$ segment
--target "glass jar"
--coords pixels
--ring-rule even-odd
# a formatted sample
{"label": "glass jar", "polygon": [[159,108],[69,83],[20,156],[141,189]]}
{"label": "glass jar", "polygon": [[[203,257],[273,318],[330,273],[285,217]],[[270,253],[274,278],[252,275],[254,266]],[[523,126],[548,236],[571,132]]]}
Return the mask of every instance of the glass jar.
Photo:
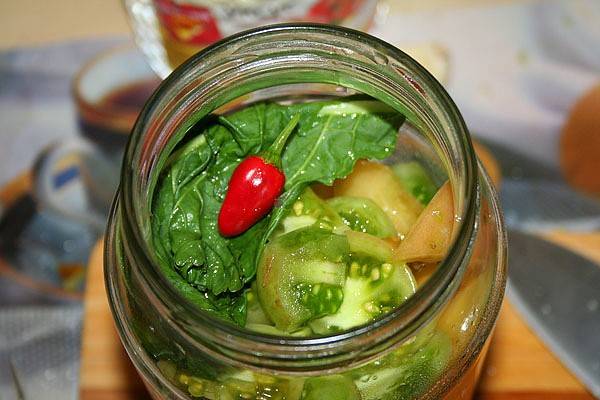
{"label": "glass jar", "polygon": [[[271,26],[241,33],[205,49],[173,72],[148,102],[133,130],[124,161],[120,187],[109,222],[105,253],[105,273],[109,299],[121,340],[154,398],[263,399],[300,399],[303,385],[325,375],[336,382],[353,380],[363,400],[423,398],[468,399],[472,395],[503,296],[505,284],[506,242],[496,194],[481,166],[477,164],[467,129],[456,107],[441,85],[415,61],[394,47],[367,34],[343,28],[320,25],[301,24]],[[170,153],[194,123],[206,115],[263,99],[289,99],[346,95],[358,92],[369,95],[401,111],[408,119],[400,129],[395,158],[420,159],[434,176],[452,183],[456,220],[455,239],[446,257],[433,272],[413,264],[418,281],[427,278],[414,295],[394,311],[367,325],[324,337],[278,337],[252,332],[211,317],[183,299],[160,272],[151,243],[151,198],[161,167]]]}
{"label": "glass jar", "polygon": [[297,21],[320,23],[335,24],[366,31],[370,26],[376,13],[378,0],[123,0],[129,17],[136,42],[147,57],[152,67],[158,75],[164,78],[176,67],[198,51],[222,38],[244,30],[268,24]]}

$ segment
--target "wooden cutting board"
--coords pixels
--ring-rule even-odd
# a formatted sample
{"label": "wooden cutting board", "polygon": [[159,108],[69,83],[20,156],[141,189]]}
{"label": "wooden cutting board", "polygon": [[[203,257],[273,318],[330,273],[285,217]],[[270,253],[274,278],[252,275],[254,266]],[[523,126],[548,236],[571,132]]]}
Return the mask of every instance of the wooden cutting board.
{"label": "wooden cutting board", "polygon": [[[477,400],[593,400],[593,398],[570,372],[566,370],[545,346],[528,328],[509,302],[505,300],[493,338],[476,397]],[[97,400],[101,399],[122,400],[144,399],[148,398],[140,381],[118,339],[108,305],[104,285],[102,261],[102,243],[98,243],[90,258],[85,304],[85,317],[82,342],[81,387],[81,399],[86,400]],[[548,238],[600,263],[600,233],[588,234],[578,234],[554,232]]]}

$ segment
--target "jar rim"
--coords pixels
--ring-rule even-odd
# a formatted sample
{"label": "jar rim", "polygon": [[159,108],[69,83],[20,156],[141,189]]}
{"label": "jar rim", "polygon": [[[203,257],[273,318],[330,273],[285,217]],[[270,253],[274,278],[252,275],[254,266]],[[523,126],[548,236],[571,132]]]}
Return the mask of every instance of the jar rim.
{"label": "jar rim", "polygon": [[[400,340],[407,338],[432,317],[433,313],[442,306],[457,286],[456,281],[464,268],[476,233],[479,202],[476,159],[466,125],[457,107],[441,84],[423,67],[405,53],[388,43],[371,35],[347,28],[313,23],[293,23],[272,25],[241,32],[205,48],[175,70],[158,88],[144,107],[135,125],[126,149],[120,193],[121,206],[126,210],[120,214],[141,250],[139,254],[144,265],[149,265],[165,293],[179,300],[180,306],[210,334],[210,338],[222,343],[231,336],[236,338],[235,348],[249,342],[264,353],[288,353],[299,354],[309,349],[328,349],[346,346],[351,341],[357,345],[361,342],[365,343],[387,338],[392,334]],[[448,114],[449,129],[456,137],[464,171],[461,171],[464,205],[460,217],[460,225],[450,249],[434,273],[415,294],[394,310],[371,323],[327,336],[302,338],[281,337],[257,333],[221,320],[200,309],[182,296],[160,271],[151,247],[140,226],[136,199],[132,196],[133,178],[132,160],[139,154],[138,146],[153,115],[161,105],[160,100],[167,92],[172,91],[176,82],[196,68],[206,57],[215,57],[230,46],[251,40],[259,35],[274,35],[290,33],[308,35],[315,32],[334,36],[341,35],[348,39],[374,47],[402,63],[419,77],[417,85],[421,85]]]}

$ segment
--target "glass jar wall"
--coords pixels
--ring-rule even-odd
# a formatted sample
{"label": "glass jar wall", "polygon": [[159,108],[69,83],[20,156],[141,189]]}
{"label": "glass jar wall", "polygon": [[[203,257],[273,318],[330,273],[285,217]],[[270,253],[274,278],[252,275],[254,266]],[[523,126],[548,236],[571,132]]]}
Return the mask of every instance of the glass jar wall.
{"label": "glass jar wall", "polygon": [[[107,286],[112,311],[125,348],[154,398],[261,399],[306,399],[311,385],[336,387],[336,399],[470,398],[503,295],[505,280],[505,238],[496,196],[487,176],[476,163],[468,134],[456,107],[442,87],[420,65],[399,50],[371,36],[351,30],[318,25],[278,25],[245,32],[205,49],[171,74],[147,104],[134,129],[126,153],[121,184],[109,224],[105,257]],[[420,289],[397,309],[370,324],[324,337],[278,337],[252,332],[217,319],[191,305],[170,285],[158,266],[152,248],[150,221],[152,194],[165,160],[193,125],[211,112],[219,113],[265,99],[284,101],[304,101],[316,98],[344,96],[357,93],[366,94],[398,110],[408,118],[400,129],[395,153],[387,162],[418,159],[439,184],[448,179],[452,186],[455,214],[455,239],[445,259],[434,269],[425,264],[412,265]]]}

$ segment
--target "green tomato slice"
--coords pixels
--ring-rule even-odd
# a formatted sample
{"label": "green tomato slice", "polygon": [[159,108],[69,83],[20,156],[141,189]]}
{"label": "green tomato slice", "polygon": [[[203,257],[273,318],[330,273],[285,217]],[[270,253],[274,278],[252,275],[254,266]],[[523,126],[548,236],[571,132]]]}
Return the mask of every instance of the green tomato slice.
{"label": "green tomato slice", "polygon": [[340,196],[329,199],[327,203],[342,219],[343,223],[355,231],[366,233],[382,238],[390,237],[394,237],[397,233],[392,222],[383,210],[372,200],[365,198],[346,196]]}

